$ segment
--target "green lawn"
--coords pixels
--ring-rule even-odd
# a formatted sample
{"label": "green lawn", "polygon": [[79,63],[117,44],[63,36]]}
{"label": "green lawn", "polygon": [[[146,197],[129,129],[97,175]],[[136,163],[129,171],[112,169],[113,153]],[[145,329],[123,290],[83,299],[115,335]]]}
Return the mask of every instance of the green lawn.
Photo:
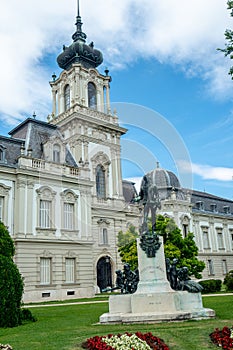
{"label": "green lawn", "polygon": [[151,325],[97,325],[100,315],[108,310],[108,303],[72,305],[41,307],[31,308],[33,315],[37,317],[38,321],[34,323],[30,323],[19,327],[8,329],[0,329],[0,343],[6,344],[7,343],[11,344],[15,350],[80,350],[82,341],[91,336],[130,331],[153,332],[153,334],[160,337],[169,345],[171,350],[192,350],[217,349],[209,340],[209,334],[217,327],[221,328],[225,325],[232,326],[233,322],[233,296],[217,296],[213,297],[204,297],[203,302],[204,306],[216,310],[216,319],[211,320],[179,322],[171,323],[162,323]]}

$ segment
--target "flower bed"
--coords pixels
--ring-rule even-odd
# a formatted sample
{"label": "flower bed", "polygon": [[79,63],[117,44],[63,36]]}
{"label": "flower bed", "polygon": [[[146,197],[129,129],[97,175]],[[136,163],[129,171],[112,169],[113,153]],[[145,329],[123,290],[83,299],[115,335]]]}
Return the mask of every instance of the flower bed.
{"label": "flower bed", "polygon": [[123,334],[118,334],[116,335],[110,334],[106,336],[97,336],[87,339],[82,345],[83,349],[94,350],[142,350],[169,350],[169,347],[159,338],[153,335],[151,332],[147,333],[135,332],[137,333],[133,334],[127,332]]}
{"label": "flower bed", "polygon": [[233,328],[224,327],[222,330],[216,329],[215,330],[215,331],[210,334],[210,338],[214,344],[218,346],[219,347],[221,347],[226,350],[233,350]]}

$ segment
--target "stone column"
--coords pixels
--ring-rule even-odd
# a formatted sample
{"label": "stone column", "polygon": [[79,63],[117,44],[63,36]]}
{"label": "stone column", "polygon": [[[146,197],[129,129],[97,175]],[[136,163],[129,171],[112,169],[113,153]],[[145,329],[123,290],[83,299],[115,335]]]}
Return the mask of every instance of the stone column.
{"label": "stone column", "polygon": [[111,114],[110,99],[110,90],[109,83],[106,87],[106,104],[107,114]]}
{"label": "stone column", "polygon": [[25,220],[27,215],[27,211],[26,192],[26,179],[24,178],[19,178],[17,179],[16,188],[17,190],[15,196],[16,194],[16,201],[15,220],[15,233],[18,234],[26,234],[25,228],[26,224]]}
{"label": "stone column", "polygon": [[112,167],[112,192],[114,197],[117,193],[116,183],[117,181],[116,176],[117,178],[117,170],[116,159],[116,155],[114,150],[111,151]]}
{"label": "stone column", "polygon": [[53,103],[53,107],[52,112],[55,117],[57,114],[57,92],[56,90],[52,90]]}
{"label": "stone column", "polygon": [[[120,146],[119,144],[119,148],[116,152],[116,156],[117,170],[117,188],[119,196],[121,197],[123,196],[122,179],[121,165],[120,154]],[[117,140],[120,144],[120,137],[119,135]]]}
{"label": "stone column", "polygon": [[80,234],[81,238],[87,238],[87,206],[86,208],[87,204],[85,193],[83,192],[84,191],[80,192],[80,201],[81,217],[80,230]]}
{"label": "stone column", "polygon": [[33,234],[33,229],[34,215],[36,215],[35,207],[33,202],[33,198],[34,182],[32,181],[28,181],[27,192],[27,201],[28,205],[27,206],[27,214],[26,233],[29,234]]}
{"label": "stone column", "polygon": [[88,141],[84,141],[83,143],[84,149],[84,162],[88,162],[89,161],[88,156],[88,146],[89,142]]}

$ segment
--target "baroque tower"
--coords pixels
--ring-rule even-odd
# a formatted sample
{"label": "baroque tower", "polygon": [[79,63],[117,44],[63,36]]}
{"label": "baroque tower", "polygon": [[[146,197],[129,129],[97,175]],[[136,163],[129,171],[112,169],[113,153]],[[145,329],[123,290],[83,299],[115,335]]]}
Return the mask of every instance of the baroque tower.
{"label": "baroque tower", "polygon": [[70,46],[63,46],[63,51],[57,58],[58,66],[63,69],[58,79],[53,74],[53,80],[50,84],[52,89],[53,107],[50,123],[58,126],[63,135],[64,139],[68,142],[73,156],[79,166],[89,167],[91,180],[97,182],[93,189],[93,195],[98,200],[119,199],[123,199],[120,157],[120,138],[127,130],[119,126],[117,116],[112,113],[110,103],[110,85],[111,79],[106,68],[105,75],[98,72],[97,68],[103,61],[103,57],[101,52],[94,48],[94,43],[92,42],[88,45],[86,42],[87,35],[82,31],[82,23],[79,11],[79,1],[78,3],[78,11],[76,19],[76,30],[72,37],[73,41]]}
{"label": "baroque tower", "polygon": [[86,194],[85,201],[88,201],[91,214],[91,222],[84,222],[90,215],[82,218],[82,226],[91,229],[87,236],[93,240],[93,254],[94,278],[100,290],[113,284],[114,272],[121,264],[117,251],[117,235],[120,230],[125,230],[128,222],[127,213],[129,207],[126,203],[123,194],[121,166],[121,155],[120,138],[127,130],[119,126],[117,115],[112,112],[110,102],[110,86],[111,78],[107,69],[103,75],[96,69],[103,61],[102,53],[94,47],[94,43],[86,44],[87,35],[83,32],[78,1],[78,8],[76,20],[76,31],[72,36],[73,42],[68,46],[63,45],[63,52],[58,55],[57,62],[62,71],[58,78],[54,75],[50,84],[52,89],[53,107],[49,122],[54,125],[58,126],[60,131],[69,147],[70,151],[78,166],[90,180],[90,192]]}

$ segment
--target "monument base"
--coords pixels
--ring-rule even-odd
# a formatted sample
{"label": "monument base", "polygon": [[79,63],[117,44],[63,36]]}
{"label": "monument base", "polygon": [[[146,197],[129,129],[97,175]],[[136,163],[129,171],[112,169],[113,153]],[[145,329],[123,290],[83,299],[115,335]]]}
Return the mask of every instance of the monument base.
{"label": "monument base", "polygon": [[203,319],[212,318],[216,316],[214,310],[203,308],[201,293],[192,293],[185,291],[177,291],[172,289],[167,279],[164,252],[162,238],[160,237],[161,248],[156,253],[156,257],[148,258],[140,246],[140,240],[138,239],[138,245],[137,249],[138,253],[139,273],[140,279],[137,290],[134,294],[111,295],[109,298],[109,312],[100,316],[100,324],[117,323],[153,323],[165,321],[178,321],[194,319],[198,320]]}
{"label": "monument base", "polygon": [[106,313],[100,316],[100,324],[119,323],[154,323],[166,321],[180,321],[194,319],[196,320],[214,318],[216,313],[210,309],[203,308],[202,303],[202,299],[200,293],[191,293],[179,291],[172,291],[174,292],[139,294],[111,295],[109,299],[109,313]]}

